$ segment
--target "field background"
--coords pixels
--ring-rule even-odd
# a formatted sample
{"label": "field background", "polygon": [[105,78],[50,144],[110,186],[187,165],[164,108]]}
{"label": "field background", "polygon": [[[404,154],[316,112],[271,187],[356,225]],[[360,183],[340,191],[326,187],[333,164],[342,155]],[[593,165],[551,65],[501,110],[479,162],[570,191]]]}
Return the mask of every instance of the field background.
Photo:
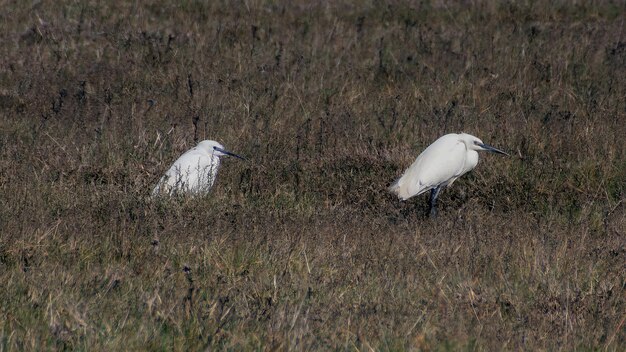
{"label": "field background", "polygon": [[[201,350],[205,349],[352,350],[625,350],[626,342],[626,4],[620,1],[517,1],[324,2],[288,1],[155,1],[142,5],[129,1],[0,1],[0,350]],[[439,219],[428,220],[426,195],[401,203],[385,190],[426,146],[444,133],[465,131],[511,153],[511,158],[483,154],[478,167],[441,194]],[[203,199],[149,200],[150,189],[178,155],[202,139],[215,139],[250,160],[225,159],[213,193]]]}

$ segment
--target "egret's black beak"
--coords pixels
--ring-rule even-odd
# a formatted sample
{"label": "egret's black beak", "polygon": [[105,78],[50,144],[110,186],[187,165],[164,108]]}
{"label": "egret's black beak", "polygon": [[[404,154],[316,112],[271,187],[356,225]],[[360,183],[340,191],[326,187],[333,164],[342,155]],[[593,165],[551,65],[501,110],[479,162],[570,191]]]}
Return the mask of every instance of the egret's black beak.
{"label": "egret's black beak", "polygon": [[479,146],[483,148],[487,151],[494,153],[501,154],[509,156],[509,154],[503,151],[489,145],[482,143],[475,143]]}
{"label": "egret's black beak", "polygon": [[228,155],[244,160],[246,160],[245,158],[236,154],[221,148],[217,147],[213,147],[214,149]]}

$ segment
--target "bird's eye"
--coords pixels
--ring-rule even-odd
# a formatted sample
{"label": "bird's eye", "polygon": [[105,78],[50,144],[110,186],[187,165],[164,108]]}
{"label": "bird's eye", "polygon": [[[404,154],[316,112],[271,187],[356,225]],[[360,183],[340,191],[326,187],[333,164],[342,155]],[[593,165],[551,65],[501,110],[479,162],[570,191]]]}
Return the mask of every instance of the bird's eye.
{"label": "bird's eye", "polygon": [[479,145],[479,142],[478,141],[474,141],[474,142],[475,145]]}

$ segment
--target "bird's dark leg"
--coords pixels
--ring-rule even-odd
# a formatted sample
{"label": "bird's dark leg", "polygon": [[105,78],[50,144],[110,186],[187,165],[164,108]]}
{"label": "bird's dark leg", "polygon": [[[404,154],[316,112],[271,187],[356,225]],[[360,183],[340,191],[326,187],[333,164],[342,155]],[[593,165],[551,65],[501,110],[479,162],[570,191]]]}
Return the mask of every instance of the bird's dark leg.
{"label": "bird's dark leg", "polygon": [[438,213],[437,208],[437,198],[441,190],[441,186],[437,186],[437,187],[432,189],[431,192],[429,202],[429,216],[433,218],[437,216]]}

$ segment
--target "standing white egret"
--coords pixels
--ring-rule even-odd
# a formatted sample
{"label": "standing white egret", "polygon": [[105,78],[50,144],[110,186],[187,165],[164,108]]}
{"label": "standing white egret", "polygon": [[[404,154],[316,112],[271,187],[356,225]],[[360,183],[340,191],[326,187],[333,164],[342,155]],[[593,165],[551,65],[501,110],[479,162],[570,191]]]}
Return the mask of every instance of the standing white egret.
{"label": "standing white egret", "polygon": [[168,195],[185,194],[204,194],[208,192],[214,183],[220,163],[220,156],[229,155],[245,160],[244,158],[226,150],[220,143],[212,140],[205,140],[200,142],[197,146],[189,150],[179,157],[159,181],[153,190],[152,195],[156,196],[163,193]]}
{"label": "standing white egret", "polygon": [[430,216],[437,216],[437,198],[442,187],[450,186],[456,179],[475,168],[478,162],[478,151],[487,151],[507,155],[504,151],[485,144],[479,138],[462,132],[461,134],[449,134],[442,136],[424,150],[398,180],[389,187],[389,191],[396,194],[400,199],[404,200],[431,190],[429,205]]}

